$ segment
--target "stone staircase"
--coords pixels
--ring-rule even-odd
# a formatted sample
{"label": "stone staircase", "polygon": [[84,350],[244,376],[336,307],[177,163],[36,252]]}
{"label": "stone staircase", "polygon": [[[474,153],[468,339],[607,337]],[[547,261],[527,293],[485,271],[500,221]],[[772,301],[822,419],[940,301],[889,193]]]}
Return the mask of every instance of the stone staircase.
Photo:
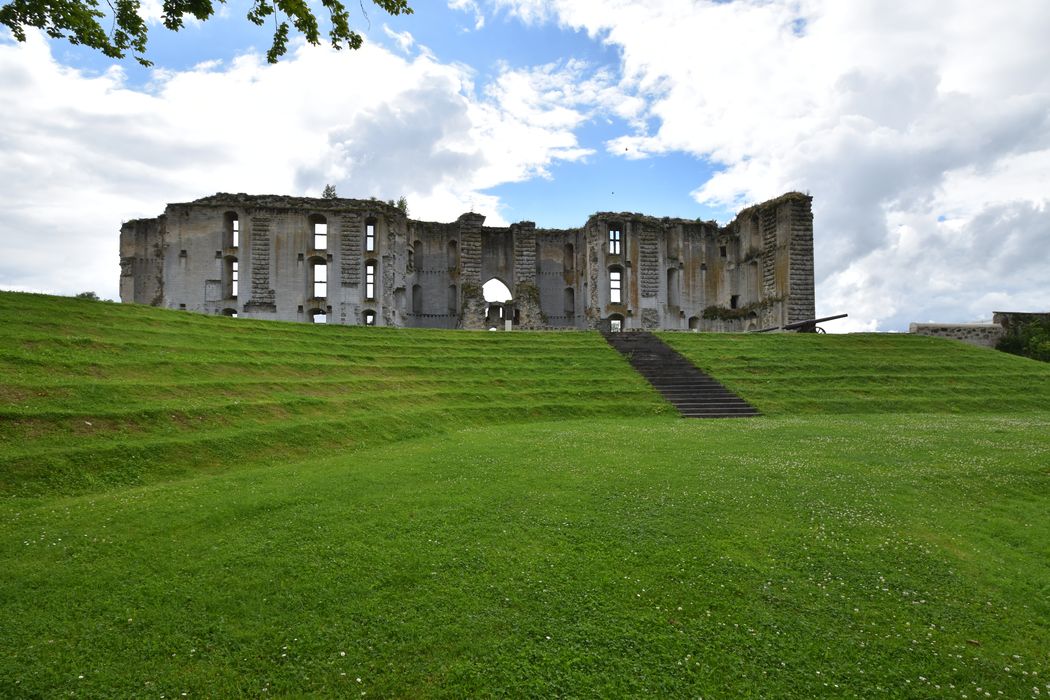
{"label": "stone staircase", "polygon": [[626,357],[634,369],[649,381],[679,412],[683,417],[698,418],[720,418],[745,417],[759,415],[759,411],[711,377],[697,368],[684,357],[649,332],[632,331],[628,332],[609,332],[603,334],[608,343]]}

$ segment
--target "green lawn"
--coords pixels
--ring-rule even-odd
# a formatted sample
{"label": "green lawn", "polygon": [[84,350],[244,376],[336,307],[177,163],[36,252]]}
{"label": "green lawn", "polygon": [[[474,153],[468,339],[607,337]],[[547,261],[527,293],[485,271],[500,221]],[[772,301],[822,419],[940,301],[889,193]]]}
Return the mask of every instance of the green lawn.
{"label": "green lawn", "polygon": [[[1050,409],[1045,365],[943,341],[887,336],[677,336],[667,340],[767,411],[760,419],[679,420],[596,334],[459,333],[330,328],[251,322],[27,295],[0,294],[0,452],[5,496],[0,505],[0,697],[148,697],[334,695],[377,697],[555,696],[1039,698],[1050,693]],[[986,404],[977,400],[984,386],[997,388]],[[838,401],[821,411],[821,392]]]}

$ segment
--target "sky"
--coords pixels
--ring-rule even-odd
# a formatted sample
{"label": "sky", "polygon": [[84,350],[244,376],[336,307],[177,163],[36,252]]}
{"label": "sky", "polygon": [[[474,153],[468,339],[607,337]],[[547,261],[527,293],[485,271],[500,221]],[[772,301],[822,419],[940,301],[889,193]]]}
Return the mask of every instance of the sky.
{"label": "sky", "polygon": [[230,0],[213,19],[171,33],[158,23],[160,1],[146,0],[140,10],[150,23],[149,69],[34,33],[22,44],[0,31],[0,289],[72,294],[87,291],[118,299],[120,225],[125,220],[160,215],[166,203],[190,201],[219,191],[317,196],[329,182],[344,197],[407,198],[412,218],[449,222],[465,211],[482,212],[491,226],[527,219],[547,228],[579,227],[596,211],[621,211],[729,222],[740,208],[795,190],[813,195],[817,314],[849,313],[828,331],[906,331],[909,321],[987,321],[994,310],[1050,311],[1050,3],[1045,0],[783,0],[413,0],[414,15],[391,17],[369,3],[348,3],[352,26],[366,37],[360,51],[339,51],[295,41],[278,65],[265,63],[272,31],[246,22],[248,3]]}

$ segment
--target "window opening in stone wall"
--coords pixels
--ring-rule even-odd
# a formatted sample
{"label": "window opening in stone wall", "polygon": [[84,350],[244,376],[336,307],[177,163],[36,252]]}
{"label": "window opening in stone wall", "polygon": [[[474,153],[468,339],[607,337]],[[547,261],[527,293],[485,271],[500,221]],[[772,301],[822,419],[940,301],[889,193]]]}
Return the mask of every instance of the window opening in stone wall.
{"label": "window opening in stone wall", "polygon": [[412,288],[412,314],[422,314],[422,308],[423,304],[422,295],[422,286],[416,283]]}
{"label": "window opening in stone wall", "polygon": [[312,289],[314,298],[322,299],[327,297],[327,263],[312,263],[313,280]]}
{"label": "window opening in stone wall", "polygon": [[727,258],[727,246],[722,245],[724,246],[720,246],[720,257],[725,258]]}
{"label": "window opening in stone wall", "polygon": [[237,310],[233,308],[224,308],[221,313],[225,316],[235,318],[238,316]]}
{"label": "window opening in stone wall", "polygon": [[609,254],[616,255],[621,254],[621,240],[622,234],[618,227],[614,228],[610,226],[609,233]]}
{"label": "window opening in stone wall", "polygon": [[231,261],[230,268],[230,275],[231,283],[230,287],[231,291],[231,298],[237,298],[239,291],[239,262],[235,259]]}
{"label": "window opening in stone wall", "polygon": [[566,271],[573,271],[575,259],[574,248],[573,244],[566,244],[564,247],[564,252],[563,269]]}
{"label": "window opening in stone wall", "polygon": [[236,212],[226,212],[224,215],[224,237],[223,246],[229,248],[235,248],[239,246],[239,218]]}
{"label": "window opening in stone wall", "polygon": [[566,316],[575,316],[575,292],[573,287],[567,287],[564,291],[564,311]]}
{"label": "window opening in stone wall", "polygon": [[623,316],[617,314],[613,314],[608,318],[609,324],[609,328],[611,332],[621,332],[623,329],[624,321]]}
{"label": "window opening in stone wall", "polygon": [[365,296],[366,300],[375,300],[376,269],[376,263],[373,261],[369,261],[365,267]]}
{"label": "window opening in stone wall", "polygon": [[377,221],[373,218],[366,219],[365,230],[365,252],[374,252],[376,248],[376,229]]}
{"label": "window opening in stone wall", "polygon": [[370,310],[364,312],[364,325],[369,326],[376,326],[376,313]]}
{"label": "window opening in stone wall", "polygon": [[447,266],[450,271],[458,269],[459,261],[457,240],[450,240],[447,246]]}
{"label": "window opening in stone wall", "polygon": [[616,304],[622,303],[622,271],[616,267],[609,270],[610,302]]}
{"label": "window opening in stone wall", "polygon": [[694,331],[699,330],[700,322],[700,318],[696,316],[693,316],[688,319],[688,328]]}
{"label": "window opening in stone wall", "polygon": [[409,248],[408,251],[408,267],[410,271],[414,271],[416,267],[416,256],[422,254],[423,243],[419,240],[415,240]]}
{"label": "window opening in stone wall", "polygon": [[454,315],[458,314],[458,293],[457,286],[453,284],[448,287],[448,312],[450,315]]}
{"label": "window opening in stone wall", "polygon": [[313,309],[310,313],[311,322],[318,324],[327,324],[327,314],[325,310],[321,309]]}
{"label": "window opening in stone wall", "polygon": [[311,215],[309,219],[312,233],[313,250],[327,250],[327,236],[328,230],[326,217],[319,215]]}
{"label": "window opening in stone wall", "polygon": [[735,309],[739,308],[739,295],[732,295],[730,299],[730,308]]}

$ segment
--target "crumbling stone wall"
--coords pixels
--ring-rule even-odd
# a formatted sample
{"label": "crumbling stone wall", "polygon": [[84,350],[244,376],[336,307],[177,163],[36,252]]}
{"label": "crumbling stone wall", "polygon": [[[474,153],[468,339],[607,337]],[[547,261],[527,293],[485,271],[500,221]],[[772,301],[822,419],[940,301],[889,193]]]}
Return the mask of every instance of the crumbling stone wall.
{"label": "crumbling stone wall", "polygon": [[961,323],[957,324],[943,323],[910,323],[908,333],[959,340],[974,345],[994,348],[1004,333],[1003,327],[996,323],[987,324],[981,323]]}
{"label": "crumbling stone wall", "polygon": [[[600,212],[579,229],[547,230],[525,220],[507,227],[485,227],[483,214],[469,213],[448,224],[410,220],[397,208],[375,200],[336,199],[218,194],[185,204],[170,204],[160,218],[128,222],[121,229],[121,299],[125,301],[198,311],[294,321],[310,321],[313,310],[327,314],[327,323],[361,324],[372,318],[377,325],[480,329],[488,326],[482,287],[490,278],[502,281],[515,297],[505,310],[520,328],[600,328],[617,318],[623,328],[738,331],[779,325],[814,317],[812,212],[810,196],[791,193],[745,210],[725,228],[711,222],[653,217],[631,212]],[[311,270],[320,263],[328,271],[325,298],[313,298]],[[327,247],[314,251],[311,221],[327,222]],[[223,227],[230,216],[238,219],[240,245],[228,248]],[[239,289],[235,298],[228,292],[231,260],[239,263]],[[619,303],[611,299],[610,272],[617,271],[623,283]],[[368,221],[376,227],[376,251],[364,250]],[[376,265],[374,298],[367,296],[366,266]],[[610,249],[609,231],[621,231],[620,252]]]}

